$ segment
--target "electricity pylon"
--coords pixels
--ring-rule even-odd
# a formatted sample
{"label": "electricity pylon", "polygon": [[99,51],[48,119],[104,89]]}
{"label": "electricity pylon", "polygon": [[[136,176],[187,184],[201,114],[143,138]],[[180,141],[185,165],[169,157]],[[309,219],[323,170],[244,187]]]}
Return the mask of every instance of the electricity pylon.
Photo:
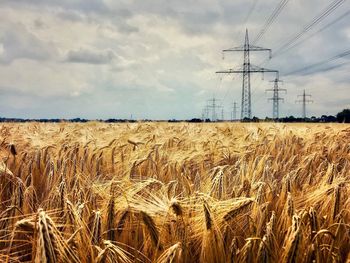
{"label": "electricity pylon", "polygon": [[208,106],[207,104],[208,110],[209,111],[210,109],[212,114],[211,121],[217,121],[217,109],[221,108],[223,106],[219,106],[217,103],[220,101],[217,99],[216,100],[214,96],[213,99],[208,100]]}
{"label": "electricity pylon", "polygon": [[286,91],[288,90],[279,88],[278,83],[284,81],[282,81],[277,78],[275,78],[275,80],[269,82],[273,82],[274,84],[274,85],[273,89],[268,89],[265,91],[269,91],[273,92],[273,97],[268,99],[268,101],[272,101],[273,102],[272,113],[273,119],[279,119],[279,102],[282,101],[284,102],[284,98],[281,98],[279,95],[280,92],[288,92]]}
{"label": "electricity pylon", "polygon": [[251,87],[250,74],[253,73],[275,72],[278,79],[278,71],[259,67],[254,65],[250,64],[250,51],[268,51],[271,58],[271,49],[264,48],[252,45],[249,44],[248,30],[246,28],[245,41],[243,46],[236,47],[224,50],[222,52],[229,52],[244,51],[244,60],[243,65],[240,69],[236,70],[232,69],[221,71],[217,71],[216,73],[230,74],[237,73],[242,74],[242,80],[243,78],[242,86],[242,90],[241,113],[241,119],[248,118],[250,119],[252,115],[251,106]]}
{"label": "electricity pylon", "polygon": [[306,118],[306,104],[311,103],[313,103],[313,100],[310,100],[306,98],[311,98],[311,95],[310,94],[306,94],[304,89],[302,96],[301,94],[296,97],[302,97],[302,99],[300,100],[296,100],[296,103],[302,103],[302,115],[305,120]]}
{"label": "electricity pylon", "polygon": [[209,118],[209,108],[207,104],[203,109],[202,114],[202,120],[205,121]]}
{"label": "electricity pylon", "polygon": [[237,120],[237,111],[238,109],[237,102],[235,102],[234,101],[232,110],[231,115],[231,121]]}

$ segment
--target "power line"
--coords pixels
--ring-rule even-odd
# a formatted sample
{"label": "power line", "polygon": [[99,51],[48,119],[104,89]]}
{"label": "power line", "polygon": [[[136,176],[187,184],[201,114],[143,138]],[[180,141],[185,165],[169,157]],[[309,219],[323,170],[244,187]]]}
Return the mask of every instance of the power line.
{"label": "power line", "polygon": [[275,55],[274,56],[282,51],[292,45],[313,27],[318,24],[324,19],[327,17],[342,4],[347,0],[335,0],[325,9],[318,15],[311,20],[306,26],[304,26],[302,30],[294,35],[278,48],[276,50],[273,55]]}
{"label": "power line", "polygon": [[250,9],[249,10],[244,20],[244,26],[245,26],[251,15],[255,9],[256,6],[258,2],[258,0],[253,0],[253,2]]}
{"label": "power line", "polygon": [[283,9],[287,4],[289,0],[281,0],[270,16],[265,23],[263,27],[255,38],[252,43],[255,44],[260,40],[270,27],[272,24],[276,19]]}
{"label": "power line", "polygon": [[[229,92],[233,90],[231,89],[227,89],[222,99],[223,104],[224,103],[228,97]],[[231,81],[235,80],[236,76],[234,74],[231,80]]]}
{"label": "power line", "polygon": [[350,55],[350,49],[343,52],[332,57],[327,59],[320,62],[315,63],[311,65],[304,67],[300,69],[294,70],[283,75],[285,76],[292,75],[296,75],[294,74],[310,70],[311,69],[316,68],[323,65],[328,63],[339,59]]}
{"label": "power line", "polygon": [[[273,53],[273,58],[278,56],[301,44],[317,34],[332,26],[336,23],[350,14],[350,11],[348,11],[343,14],[312,34],[305,37],[303,36],[307,33],[314,27],[320,23],[339,7],[347,0],[335,0],[330,4],[318,15],[302,28],[302,30],[289,39],[287,42],[279,47],[276,52]],[[287,0],[282,0],[275,9],[270,16],[257,36],[254,40],[255,43],[260,40],[268,30],[273,23],[281,12],[288,2]],[[347,51],[342,53],[324,61],[310,65],[301,69],[290,72],[284,75],[291,75],[300,72],[308,70],[327,63],[345,56],[349,55]],[[268,60],[264,60],[259,66],[265,64]],[[225,73],[234,73],[234,69],[229,72]],[[253,44],[249,46],[254,47]],[[235,51],[233,50],[226,50],[229,51]],[[249,12],[248,15],[249,18]]]}
{"label": "power line", "polygon": [[331,22],[326,25],[312,34],[311,34],[300,41],[295,43],[287,48],[283,51],[279,52],[279,54],[275,54],[273,58],[274,58],[285,53],[306,41],[330,27],[350,14],[350,10],[349,10],[339,17],[335,19]]}
{"label": "power line", "polygon": [[[243,26],[243,28],[246,28],[247,23],[249,19],[254,11],[259,0],[253,0],[253,2],[246,15],[242,22]],[[236,38],[240,38],[244,36],[244,31],[240,31],[240,33],[237,32],[235,35],[236,35]]]}
{"label": "power line", "polygon": [[[349,10],[339,17],[335,19],[318,30],[305,38],[298,42],[294,42],[294,44],[290,45],[286,48],[277,53],[277,51],[274,53],[270,60],[268,59],[265,60],[261,63],[258,65],[260,66],[265,64],[271,60],[277,57],[286,53],[290,50],[298,46],[306,41],[311,38],[337,23],[338,22],[349,15],[350,15],[350,10]],[[286,74],[283,75],[285,76],[289,75],[293,72]],[[334,1],[336,2],[340,1],[338,0],[339,1]],[[301,38],[300,36],[299,40]],[[299,70],[302,71],[302,70],[303,69]]]}
{"label": "power line", "polygon": [[[243,28],[246,28],[247,21],[248,21],[251,15],[255,9],[257,4],[259,0],[252,0],[253,2],[247,13],[244,18],[240,24],[244,25],[243,26]],[[235,34],[235,39],[239,39],[244,36],[244,31],[236,31]],[[223,60],[224,58],[224,53],[223,55]]]}

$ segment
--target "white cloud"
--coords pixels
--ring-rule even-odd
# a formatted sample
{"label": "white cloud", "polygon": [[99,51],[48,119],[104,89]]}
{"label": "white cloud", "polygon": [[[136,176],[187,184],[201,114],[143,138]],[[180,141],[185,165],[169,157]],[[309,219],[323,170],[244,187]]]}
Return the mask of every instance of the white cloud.
{"label": "white cloud", "polygon": [[3,56],[5,51],[3,43],[0,43],[0,57]]}
{"label": "white cloud", "polygon": [[[51,1],[39,0],[3,0],[0,5],[0,88],[2,95],[0,111],[4,115],[34,117],[79,116],[93,118],[103,118],[119,116],[129,117],[131,112],[135,117],[162,118],[190,118],[200,114],[202,105],[214,94],[224,102],[227,112],[233,100],[239,102],[241,94],[241,76],[226,76],[222,82],[215,71],[238,66],[242,63],[242,54],[230,54],[222,61],[220,50],[242,44],[245,26],[249,27],[251,39],[255,36],[276,5],[276,1],[258,1],[256,8],[245,25],[242,23],[253,1],[200,0],[161,1],[157,0],[124,0],[120,1],[102,0],[55,0]],[[349,82],[348,74],[349,66],[345,66],[319,74],[303,76],[298,75],[286,78],[285,86],[288,90],[285,103],[281,107],[282,114],[299,114],[300,110],[294,103],[295,97],[305,88],[315,95],[315,104],[310,106],[313,115],[321,115],[328,104],[331,113],[350,105],[345,101],[350,99],[347,89]],[[348,49],[350,28],[349,21],[345,19],[288,52],[263,66],[279,69],[284,73],[319,61]],[[278,47],[329,4],[327,0],[312,0],[301,4],[296,1],[290,1],[276,21],[258,44],[274,49]],[[268,74],[262,82],[260,76],[252,76],[253,114],[262,117],[270,115],[272,105],[267,103],[265,89],[270,87]],[[350,3],[346,3],[315,30],[339,16],[350,7]],[[265,59],[265,55],[252,55],[252,63],[257,65]]]}

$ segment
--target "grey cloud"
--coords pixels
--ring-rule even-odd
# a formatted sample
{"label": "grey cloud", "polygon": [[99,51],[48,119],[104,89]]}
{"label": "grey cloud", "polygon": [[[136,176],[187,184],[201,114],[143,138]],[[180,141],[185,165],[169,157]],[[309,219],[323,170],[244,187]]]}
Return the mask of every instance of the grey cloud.
{"label": "grey cloud", "polygon": [[58,13],[61,17],[69,20],[76,21],[81,20],[82,17],[87,16],[103,16],[104,18],[108,17],[114,19],[118,19],[122,18],[125,19],[133,15],[127,8],[123,8],[119,3],[114,9],[112,6],[106,4],[104,0],[49,0],[51,1],[43,0],[3,0],[1,5],[16,8],[24,8],[40,10],[44,9],[53,13]]}
{"label": "grey cloud", "polygon": [[103,1],[97,0],[73,0],[75,1],[67,0],[49,0],[51,1],[43,0],[29,0],[31,1],[23,0],[6,0],[2,1],[3,6],[4,5],[15,7],[39,8],[56,9],[61,8],[65,10],[75,10],[87,13],[105,13],[109,11],[108,7],[104,3]]}
{"label": "grey cloud", "polygon": [[9,24],[0,26],[0,46],[2,46],[2,51],[0,54],[0,63],[8,64],[17,59],[25,58],[35,60],[47,60],[54,56],[57,52],[55,48],[51,43],[44,42],[37,37],[26,29],[22,24],[13,24]]}
{"label": "grey cloud", "polygon": [[[27,93],[19,95],[21,102],[32,101],[33,107],[31,112],[20,110],[11,112],[18,115],[23,111],[34,117],[36,113],[47,114],[53,117],[62,114],[69,116],[107,117],[122,116],[129,117],[131,112],[140,116],[144,115],[151,118],[189,118],[200,112],[207,99],[215,94],[220,99],[225,98],[224,102],[227,112],[233,101],[240,102],[241,90],[241,76],[229,76],[222,86],[214,72],[222,68],[234,67],[242,64],[242,53],[231,54],[221,61],[221,49],[243,44],[244,38],[244,28],[248,27],[251,40],[255,37],[277,4],[275,0],[259,1],[245,25],[244,21],[254,0],[200,0],[122,0],[118,1],[110,0],[3,0],[0,5],[14,14],[11,20],[34,25],[33,32],[15,27],[3,18],[0,22],[0,68],[0,84],[9,88],[3,91],[3,99],[15,86],[22,87]],[[340,66],[341,61],[336,61],[330,70],[306,75],[302,73],[284,78],[288,94],[284,96],[287,102],[281,106],[283,114],[300,115],[300,105],[294,105],[295,97],[305,88],[312,94],[322,94],[310,108],[310,114],[323,113],[321,108],[328,104],[332,113],[347,105],[345,100],[338,100],[339,96],[350,99],[346,88],[349,81],[347,64]],[[283,79],[283,74],[315,63],[348,49],[350,36],[349,21],[345,19],[262,66],[273,69],[279,69]],[[276,21],[257,44],[275,50],[303,27],[312,18],[330,3],[326,0],[290,1]],[[268,82],[273,75],[266,75],[264,81],[260,81],[260,75],[252,77],[253,114],[262,117],[271,115],[271,104],[266,103],[271,94],[265,94],[264,89],[271,88]],[[350,6],[348,1],[324,23],[318,26],[315,31],[342,14]],[[43,99],[29,94],[44,90],[43,86],[53,89],[45,97],[50,103],[39,103]],[[37,64],[19,60],[12,64],[12,79],[4,68],[18,58],[27,58],[41,61]],[[84,82],[89,88],[87,93],[84,89],[75,97],[69,97],[69,91]],[[266,58],[265,54],[251,54],[251,64],[259,65]],[[66,55],[61,59],[44,39],[51,39],[61,53]],[[11,114],[5,98],[0,112]],[[26,73],[16,82],[18,71]],[[84,107],[88,102],[93,103],[97,107]],[[58,26],[61,22],[68,30],[63,30]],[[333,90],[342,88],[337,97]],[[45,72],[36,76],[31,67],[38,72]],[[66,95],[57,100],[57,93]],[[91,68],[90,64],[106,66]],[[55,102],[55,107],[50,109],[51,101]],[[13,94],[12,103],[17,98]],[[333,100],[340,103],[328,103]],[[52,71],[44,70],[53,67]]]}
{"label": "grey cloud", "polygon": [[139,28],[135,26],[132,26],[126,23],[120,23],[118,26],[119,31],[122,33],[130,34],[131,33],[135,33],[139,31]]}
{"label": "grey cloud", "polygon": [[85,18],[85,16],[83,14],[76,11],[66,10],[61,10],[57,12],[57,16],[62,19],[67,21],[76,22],[83,22]]}
{"label": "grey cloud", "polygon": [[84,49],[80,48],[82,49],[69,51],[67,55],[66,62],[80,63],[95,64],[108,64],[112,62],[113,60],[117,58],[117,55],[111,50],[105,50],[99,51]]}
{"label": "grey cloud", "polygon": [[35,18],[34,23],[35,28],[40,29],[41,29],[45,28],[45,24],[42,20],[38,19],[36,19]]}

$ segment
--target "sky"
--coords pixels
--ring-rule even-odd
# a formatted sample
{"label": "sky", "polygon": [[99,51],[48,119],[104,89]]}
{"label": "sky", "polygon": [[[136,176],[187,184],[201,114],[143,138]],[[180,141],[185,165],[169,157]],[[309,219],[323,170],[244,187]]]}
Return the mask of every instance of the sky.
{"label": "sky", "polygon": [[[201,116],[202,111],[208,100],[214,97],[223,105],[225,118],[229,118],[233,102],[241,103],[242,75],[219,75],[215,71],[241,67],[244,55],[240,52],[222,54],[222,49],[243,45],[246,27],[251,41],[256,37],[280,0],[162,0],[0,0],[0,116],[22,118],[79,118],[97,119],[120,118],[147,119],[187,119]],[[348,50],[350,41],[350,1],[344,1],[338,8],[303,36],[308,39],[286,52],[269,60],[267,52],[251,52],[251,64],[280,71],[280,78],[284,81],[281,87],[287,89],[287,94],[280,94],[285,100],[280,109],[280,116],[301,116],[301,105],[294,102],[305,89],[314,102],[307,107],[307,115],[335,114],[345,108],[350,108],[350,55],[311,70],[298,72],[292,75],[288,73],[322,61]],[[256,45],[276,50],[298,33],[329,5],[330,0],[290,0]],[[260,117],[272,116],[272,105],[267,99],[273,94],[264,91],[272,87],[273,73],[251,75],[252,103],[252,115]],[[338,22],[331,22],[343,16]]]}

